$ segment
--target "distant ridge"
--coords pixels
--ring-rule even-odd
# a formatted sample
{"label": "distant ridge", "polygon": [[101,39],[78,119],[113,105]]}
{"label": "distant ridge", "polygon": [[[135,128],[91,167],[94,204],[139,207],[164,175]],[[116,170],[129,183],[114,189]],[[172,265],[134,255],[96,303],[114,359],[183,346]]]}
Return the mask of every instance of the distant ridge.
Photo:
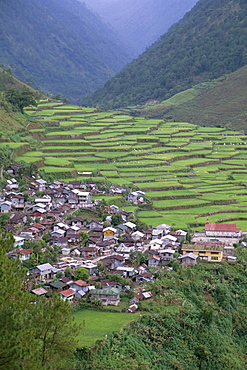
{"label": "distant ridge", "polygon": [[198,0],[114,0],[79,0],[84,3],[85,3],[88,8],[93,10],[97,13],[118,32],[127,45],[131,45],[136,57],[140,54],[153,43],[163,34],[168,31],[169,27],[183,17],[185,13],[189,11]]}
{"label": "distant ridge", "polygon": [[246,20],[247,16],[247,2],[242,0],[200,0],[186,15],[144,53],[128,65],[112,79],[107,82],[104,87],[99,89],[91,96],[84,98],[82,103],[86,105],[98,106],[110,109],[132,105],[143,104],[152,99],[161,101],[170,97],[199,83],[211,80],[235,71],[246,64],[247,36]]}
{"label": "distant ridge", "polygon": [[0,7],[1,38],[0,45],[0,64],[11,68],[16,77],[23,81],[31,82],[35,88],[50,94],[60,94],[73,102],[79,102],[83,96],[93,91],[120,70],[132,57],[131,53],[123,47],[121,42],[116,35],[82,4],[75,0],[10,0],[1,2]]}

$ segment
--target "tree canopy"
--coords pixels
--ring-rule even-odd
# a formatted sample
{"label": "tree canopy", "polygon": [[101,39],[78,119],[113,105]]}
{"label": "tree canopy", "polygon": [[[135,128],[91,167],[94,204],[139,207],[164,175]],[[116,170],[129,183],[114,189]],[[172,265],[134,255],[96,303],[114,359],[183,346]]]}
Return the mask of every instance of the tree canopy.
{"label": "tree canopy", "polygon": [[1,287],[0,304],[0,369],[9,370],[16,370],[67,369],[70,367],[69,362],[73,356],[77,343],[76,337],[78,332],[78,327],[73,322],[73,317],[70,311],[70,306],[68,302],[64,302],[57,294],[48,299],[44,297],[40,299],[21,288],[26,275],[26,271],[20,264],[18,260],[9,259],[5,253],[13,248],[14,240],[13,236],[6,231],[0,230],[0,283]]}
{"label": "tree canopy", "polygon": [[37,106],[36,98],[37,98],[36,94],[31,91],[32,90],[26,89],[20,90],[14,89],[10,89],[5,92],[5,98],[7,102],[8,102],[19,111],[23,114],[24,112],[24,108],[28,106]]}

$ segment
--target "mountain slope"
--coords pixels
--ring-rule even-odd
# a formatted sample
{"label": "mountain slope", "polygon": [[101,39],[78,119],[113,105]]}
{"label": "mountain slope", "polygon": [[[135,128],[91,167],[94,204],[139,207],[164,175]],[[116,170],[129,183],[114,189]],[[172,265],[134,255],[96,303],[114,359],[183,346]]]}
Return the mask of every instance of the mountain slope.
{"label": "mountain slope", "polygon": [[185,13],[191,9],[191,8],[198,0],[124,0],[79,0],[85,3],[88,8],[93,10],[97,13],[119,33],[127,45],[130,45],[135,52],[136,56],[143,52],[148,47],[153,43],[158,40],[158,38],[168,30],[171,25],[181,19]]}
{"label": "mountain slope", "polygon": [[129,51],[125,51],[116,35],[110,30],[82,4],[74,0],[3,0],[0,6],[1,38],[1,46],[0,63],[10,67],[17,78],[31,82],[35,88],[41,89],[46,92],[55,94],[59,93],[74,102],[79,101],[84,95],[93,91],[123,67],[131,58]]}
{"label": "mountain slope", "polygon": [[142,104],[151,99],[163,100],[196,84],[233,72],[246,64],[247,38],[247,1],[239,0],[200,0],[184,18],[176,24],[154,44],[138,58],[128,65],[118,74],[90,97],[83,100],[83,104],[104,106],[106,108],[116,108],[122,106]]}
{"label": "mountain slope", "polygon": [[165,118],[169,120],[182,121],[189,122],[203,126],[214,126],[218,125],[225,126],[238,131],[242,130],[246,132],[247,128],[247,107],[246,103],[247,89],[247,65],[236,71],[211,82],[198,85],[193,88],[186,90],[175,95],[171,98],[159,104],[145,107],[139,111],[135,109],[135,114],[139,114],[151,118]]}

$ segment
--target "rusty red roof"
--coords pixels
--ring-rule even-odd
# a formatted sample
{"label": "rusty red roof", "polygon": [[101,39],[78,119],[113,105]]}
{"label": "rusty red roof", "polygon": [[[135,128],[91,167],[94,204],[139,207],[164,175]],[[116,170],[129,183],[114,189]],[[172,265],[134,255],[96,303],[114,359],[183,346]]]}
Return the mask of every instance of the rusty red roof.
{"label": "rusty red roof", "polygon": [[240,228],[236,228],[236,224],[232,224],[214,223],[206,223],[205,226],[205,230],[208,231],[225,231],[236,232],[243,231]]}
{"label": "rusty red roof", "polygon": [[88,285],[85,281],[81,280],[76,280],[78,281],[74,281],[73,283],[78,285],[82,287],[84,286],[88,286]]}
{"label": "rusty red roof", "polygon": [[75,291],[71,289],[68,289],[64,290],[60,292],[63,296],[68,297],[75,294]]}

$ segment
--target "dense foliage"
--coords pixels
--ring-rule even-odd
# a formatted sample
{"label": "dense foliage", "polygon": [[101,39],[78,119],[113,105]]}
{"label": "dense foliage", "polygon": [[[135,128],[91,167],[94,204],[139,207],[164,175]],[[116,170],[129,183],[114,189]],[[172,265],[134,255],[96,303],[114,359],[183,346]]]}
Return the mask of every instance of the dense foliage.
{"label": "dense foliage", "polygon": [[120,334],[116,333],[103,342],[98,342],[92,351],[84,349],[78,350],[77,355],[78,369],[146,369],[209,370],[242,369],[246,368],[247,310],[246,286],[247,280],[247,255],[245,250],[240,252],[239,263],[232,265],[226,263],[216,265],[202,264],[189,267],[180,266],[175,262],[173,271],[164,270],[156,281],[149,286],[155,297],[152,301],[140,303],[140,310],[148,312],[140,319],[134,322]]}
{"label": "dense foliage", "polygon": [[5,97],[6,101],[12,105],[16,110],[21,112],[23,115],[24,111],[24,108],[28,106],[37,106],[36,97],[36,95],[28,89],[24,89],[20,91],[16,89],[10,89],[5,92]]}
{"label": "dense foliage", "polygon": [[1,2],[0,20],[1,24],[1,63],[12,69],[17,78],[30,82],[38,89],[53,94],[60,94],[72,101],[79,101],[85,94],[93,91],[116,73],[131,59],[131,55],[123,47],[115,34],[82,4],[74,0],[21,0],[10,0]]}
{"label": "dense foliage", "polygon": [[234,71],[246,64],[246,51],[247,29],[246,25],[247,5],[246,1],[240,0],[200,0],[180,22],[176,24],[154,44],[138,58],[128,65],[112,79],[107,82],[104,87],[96,91],[93,95],[83,99],[83,104],[102,106],[106,108],[111,108],[145,103],[152,99],[163,100],[198,83],[212,79]]}
{"label": "dense foliage", "polygon": [[69,303],[63,301],[57,294],[48,300],[44,297],[40,299],[21,289],[25,280],[26,270],[20,266],[20,261],[11,259],[6,256],[6,252],[12,249],[14,241],[12,235],[5,231],[0,231],[0,281],[1,285],[0,306],[0,368],[6,370],[37,369],[58,370],[71,368],[69,364],[77,344],[76,337],[78,330],[77,326],[73,322]]}

